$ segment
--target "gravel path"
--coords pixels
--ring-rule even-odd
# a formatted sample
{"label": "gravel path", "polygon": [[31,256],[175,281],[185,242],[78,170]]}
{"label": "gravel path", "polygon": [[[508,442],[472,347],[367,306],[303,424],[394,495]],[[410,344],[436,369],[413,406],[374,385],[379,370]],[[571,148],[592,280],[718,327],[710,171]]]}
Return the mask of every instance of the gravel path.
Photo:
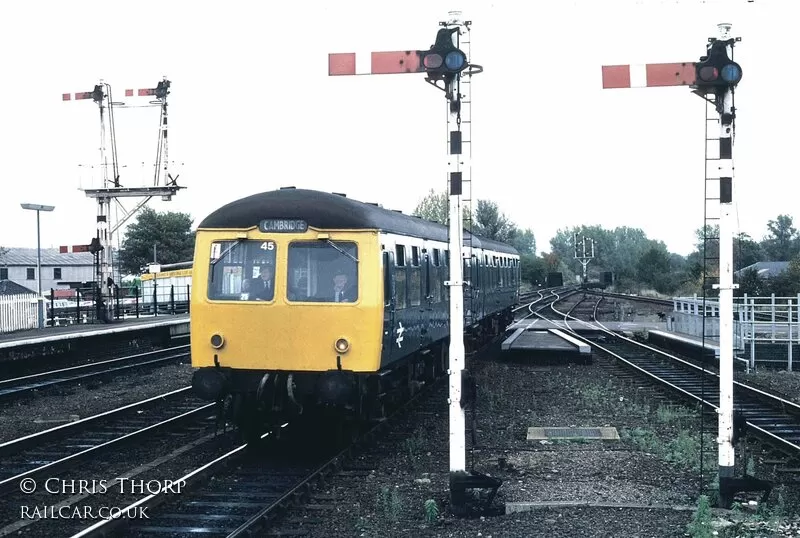
{"label": "gravel path", "polygon": [[[472,366],[481,388],[478,409],[478,447],[474,452],[475,469],[504,479],[494,505],[518,502],[577,502],[644,505],[640,508],[618,508],[561,506],[475,519],[455,519],[448,513],[448,432],[445,396],[440,397],[436,410],[410,417],[419,426],[404,440],[385,442],[364,453],[351,467],[364,470],[334,477],[321,494],[343,499],[324,511],[317,506],[292,513],[282,526],[282,531],[302,527],[311,537],[334,536],[495,536],[556,537],[565,536],[664,537],[685,536],[687,525],[692,521],[698,493],[699,414],[687,409],[659,404],[651,390],[620,384],[614,370],[602,366],[603,360],[593,365],[535,366],[529,364],[477,363]],[[620,441],[526,441],[527,428],[532,427],[617,427]],[[706,434],[706,470],[710,481],[717,465],[713,435]],[[750,535],[739,533],[745,522],[722,529],[720,536]],[[426,521],[425,502],[438,506],[439,516]],[[721,512],[729,521],[736,519],[727,512]],[[797,512],[796,505],[783,508]]]}

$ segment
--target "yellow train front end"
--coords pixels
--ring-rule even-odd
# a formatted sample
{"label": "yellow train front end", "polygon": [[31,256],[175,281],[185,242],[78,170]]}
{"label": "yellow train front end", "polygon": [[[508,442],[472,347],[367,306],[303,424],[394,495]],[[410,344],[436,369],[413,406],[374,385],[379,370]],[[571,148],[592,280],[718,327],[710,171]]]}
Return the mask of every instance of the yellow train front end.
{"label": "yellow train front end", "polygon": [[311,407],[330,405],[349,407],[356,405],[361,388],[356,373],[378,371],[380,364],[383,324],[383,292],[378,231],[319,229],[299,220],[267,219],[255,226],[244,229],[197,228],[191,306],[191,347],[194,391],[203,398],[220,401],[230,396],[237,407],[250,413],[259,408],[277,422]]}

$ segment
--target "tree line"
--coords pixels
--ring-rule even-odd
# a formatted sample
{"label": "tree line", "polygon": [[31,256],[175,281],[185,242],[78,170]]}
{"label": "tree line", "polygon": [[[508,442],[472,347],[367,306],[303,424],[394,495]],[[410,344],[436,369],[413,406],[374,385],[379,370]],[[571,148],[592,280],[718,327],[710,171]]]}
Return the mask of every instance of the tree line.
{"label": "tree line", "polygon": [[[562,272],[565,282],[575,280],[582,270],[574,257],[574,234],[594,239],[596,257],[589,263],[588,272],[590,279],[601,280],[602,273],[611,272],[614,277],[614,287],[617,291],[638,293],[648,289],[667,295],[681,295],[702,294],[704,281],[707,288],[718,281],[718,227],[699,228],[696,232],[695,250],[687,256],[670,252],[663,241],[649,238],[643,230],[624,226],[611,229],[590,225],[559,229],[550,241],[550,251],[537,254],[535,236],[531,229],[522,230],[491,201],[478,199],[473,215],[465,208],[462,217],[465,227],[477,234],[513,245],[521,254],[522,281],[534,286],[543,285],[548,271]],[[734,243],[734,272],[761,261],[790,261],[789,267],[779,276],[768,280],[758,275],[755,270],[745,271],[738,280],[737,294],[790,296],[800,292],[800,236],[790,215],[780,215],[767,223],[768,233],[760,242],[743,233],[738,235]],[[414,215],[441,223],[448,222],[449,204],[447,193],[430,190],[415,208]]]}
{"label": "tree line", "polygon": [[[529,228],[522,229],[491,200],[477,200],[472,211],[464,206],[462,217],[464,226],[479,235],[510,244],[520,252],[522,281],[532,286],[543,286],[548,272],[562,272],[565,282],[574,281],[582,269],[574,257],[573,235],[577,233],[595,240],[595,257],[588,265],[590,279],[601,280],[604,272],[614,273],[614,290],[635,293],[650,289],[665,295],[682,295],[701,294],[704,278],[707,287],[718,281],[718,230],[715,226],[696,230],[695,250],[686,257],[670,252],[663,241],[649,238],[640,228],[620,227],[607,229],[595,224],[559,229],[550,241],[549,251],[537,252],[536,234]],[[790,261],[789,268],[776,278],[765,279],[754,271],[746,271],[737,280],[739,287],[736,294],[792,296],[800,292],[800,235],[790,215],[780,215],[767,223],[768,233],[759,241],[742,232],[734,241],[734,271],[739,270],[760,261]],[[122,273],[139,274],[153,259],[154,245],[159,263],[164,264],[188,261],[193,258],[194,242],[191,217],[188,213],[157,212],[151,208],[144,208],[126,231],[119,258]],[[412,215],[446,225],[449,217],[449,200],[447,193],[430,190],[418,203]]]}

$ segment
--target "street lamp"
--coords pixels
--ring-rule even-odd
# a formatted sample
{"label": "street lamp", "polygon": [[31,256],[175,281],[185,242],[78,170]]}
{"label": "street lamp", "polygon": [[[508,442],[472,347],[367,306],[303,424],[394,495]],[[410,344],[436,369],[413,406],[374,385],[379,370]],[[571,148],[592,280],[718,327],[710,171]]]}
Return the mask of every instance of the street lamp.
{"label": "street lamp", "polygon": [[50,212],[54,210],[54,206],[43,205],[39,204],[22,203],[21,206],[23,209],[36,211],[37,217],[37,287],[38,295],[37,300],[38,328],[40,329],[44,328],[44,315],[42,289],[41,268],[41,252],[40,229],[40,212],[43,211]]}

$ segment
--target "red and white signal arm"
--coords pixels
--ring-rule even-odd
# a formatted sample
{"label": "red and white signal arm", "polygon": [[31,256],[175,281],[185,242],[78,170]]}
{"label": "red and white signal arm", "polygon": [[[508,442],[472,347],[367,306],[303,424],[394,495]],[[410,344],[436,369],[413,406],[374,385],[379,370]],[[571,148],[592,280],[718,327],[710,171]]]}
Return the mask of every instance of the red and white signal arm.
{"label": "red and white signal arm", "polygon": [[603,89],[630,88],[680,86],[690,86],[695,83],[696,73],[696,62],[683,62],[681,63],[664,63],[642,64],[614,65],[602,66]]}

